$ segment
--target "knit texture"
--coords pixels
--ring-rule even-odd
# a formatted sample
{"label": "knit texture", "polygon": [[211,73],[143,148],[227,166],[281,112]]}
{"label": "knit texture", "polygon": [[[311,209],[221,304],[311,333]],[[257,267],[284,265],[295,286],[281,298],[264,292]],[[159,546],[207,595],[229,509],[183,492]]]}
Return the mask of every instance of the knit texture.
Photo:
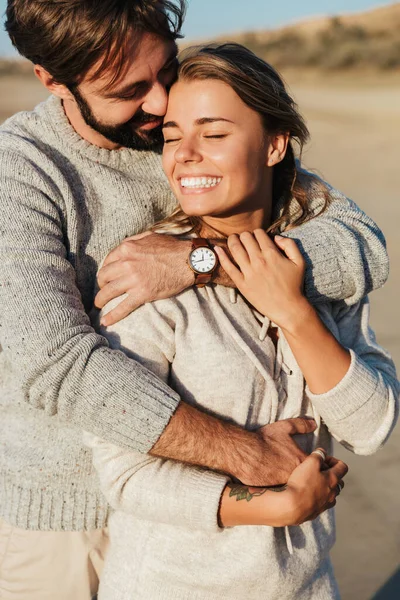
{"label": "knit texture", "polygon": [[[152,152],[137,152],[127,149],[112,151],[98,148],[83,140],[69,124],[59,100],[53,97],[32,112],[18,114],[0,127],[0,341],[3,351],[0,356],[0,514],[9,522],[21,528],[78,530],[100,527],[106,522],[108,509],[100,493],[89,453],[81,447],[79,430],[83,428],[116,444],[146,453],[158,438],[177,406],[179,396],[152,374],[120,352],[109,349],[107,341],[96,333],[88,317],[93,301],[96,273],[100,260],[125,237],[141,231],[171,211],[175,203],[161,169],[160,157]],[[360,298],[372,287],[378,287],[386,279],[388,262],[382,234],[373,222],[340,194],[332,191],[334,201],[323,216],[290,233],[298,239],[310,265],[305,285],[308,294],[315,302],[328,298]],[[310,188],[310,200],[317,208],[322,199]]]}
{"label": "knit texture", "polygon": [[82,530],[101,527],[105,524],[108,510],[92,469],[90,453],[82,448],[80,428],[84,427],[142,451],[148,451],[166,426],[179,401],[178,396],[156,378],[119,352],[109,350],[107,342],[94,332],[87,314],[92,309],[96,274],[100,260],[127,236],[144,230],[171,211],[176,204],[162,171],[159,155],[152,152],[139,153],[131,150],[111,151],[100,149],[84,141],[71,127],[58,100],[52,98],[31,113],[20,114],[4,124],[0,133],[0,158],[1,304],[2,308],[0,338],[3,351],[0,355],[1,406],[0,508],[3,518],[21,528]]}
{"label": "knit texture", "polygon": [[[369,307],[366,299],[350,308],[343,303],[319,304],[318,311],[325,324],[344,345],[351,348],[351,366],[342,381],[326,394],[316,395],[304,391],[304,378],[281,331],[276,349],[267,334],[269,320],[252,310],[240,295],[234,303],[228,290],[217,285],[188,291],[175,298],[145,305],[121,322],[103,331],[113,348],[120,349],[153,371],[193,404],[250,429],[282,419],[303,416],[313,417],[318,425],[316,432],[300,440],[306,453],[321,446],[332,454],[331,434],[355,452],[364,454],[376,451],[388,437],[396,421],[399,391],[395,368],[390,356],[377,344],[368,326]],[[99,600],[124,600],[130,598],[156,598],[182,600],[193,597],[203,600],[232,599],[298,600],[338,598],[329,563],[329,551],[335,538],[333,512],[327,511],[311,523],[288,528],[292,546],[288,546],[282,529],[245,526],[221,529],[217,523],[218,506],[227,478],[223,475],[125,450],[86,433],[86,442],[92,447],[103,490],[116,512],[110,520],[111,544],[100,589]]]}

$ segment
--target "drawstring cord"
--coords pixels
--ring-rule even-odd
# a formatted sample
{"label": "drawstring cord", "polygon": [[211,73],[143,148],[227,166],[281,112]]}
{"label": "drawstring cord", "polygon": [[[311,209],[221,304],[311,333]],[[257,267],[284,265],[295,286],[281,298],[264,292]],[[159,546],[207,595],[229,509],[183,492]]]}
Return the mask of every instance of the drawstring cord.
{"label": "drawstring cord", "polygon": [[[276,386],[277,394],[272,394],[271,403],[270,423],[275,422],[277,417],[278,409],[283,390],[280,381],[280,374],[282,369],[287,374],[291,374],[292,372],[290,368],[284,363],[281,345],[278,341],[276,352],[276,358],[275,360],[273,378]],[[269,328],[271,323],[268,317],[264,316],[262,318],[262,324],[259,335],[259,341],[263,342],[267,337]],[[289,554],[292,555],[294,551],[289,528],[288,526],[284,527],[286,545]],[[234,287],[229,290],[229,297],[231,304],[237,304],[237,291]],[[265,377],[265,369],[262,369],[263,372]]]}
{"label": "drawstring cord", "polygon": [[270,320],[266,317],[264,317],[263,320],[262,326],[259,335],[259,339],[262,343],[266,338],[270,325]]}
{"label": "drawstring cord", "polygon": [[237,292],[236,288],[230,288],[229,293],[230,301],[232,304],[236,304],[237,302]]}

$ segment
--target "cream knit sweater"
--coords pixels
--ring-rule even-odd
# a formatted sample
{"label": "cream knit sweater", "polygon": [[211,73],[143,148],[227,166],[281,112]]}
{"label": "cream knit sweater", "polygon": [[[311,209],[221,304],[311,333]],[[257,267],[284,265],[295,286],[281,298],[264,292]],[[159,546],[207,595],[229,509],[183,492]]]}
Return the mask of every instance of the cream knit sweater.
{"label": "cream knit sweater", "polygon": [[[95,332],[88,317],[93,304],[96,274],[100,261],[127,236],[141,231],[171,212],[175,202],[161,168],[160,156],[152,152],[137,152],[126,149],[110,151],[93,146],[79,136],[69,123],[58,98],[51,98],[31,112],[18,114],[0,126],[0,344],[3,350],[0,354],[0,517],[21,528],[48,530],[80,530],[101,527],[107,522],[107,505],[99,489],[90,454],[81,444],[81,428],[86,429],[118,445],[146,453],[160,436],[179,402],[179,396],[152,374],[124,355],[109,348],[106,340]],[[381,286],[387,277],[388,263],[383,236],[372,220],[340,194],[332,190],[332,204],[324,215],[290,233],[298,239],[309,263],[306,281],[307,294],[316,303],[325,297],[359,299],[369,290]],[[321,203],[317,194],[310,190],[310,200],[315,208]]]}
{"label": "cream knit sweater", "polygon": [[[384,443],[395,424],[399,391],[395,368],[389,356],[377,343],[368,325],[369,306],[366,298],[350,308],[342,302],[318,306],[320,317],[343,345],[351,349],[351,366],[345,377],[335,388],[324,394],[314,396],[304,385],[303,376],[282,333],[276,350],[267,333],[269,321],[250,308],[239,295],[236,302],[229,290],[219,286],[208,286],[202,289],[190,289],[176,298],[145,305],[122,321],[103,332],[113,348],[120,349],[155,373],[189,401],[211,413],[232,419],[237,424],[251,429],[282,419],[305,415],[316,418],[318,430],[302,441],[307,452],[320,445],[331,453],[331,435],[356,453],[367,454],[374,452]],[[217,522],[219,499],[228,479],[223,475],[123,449],[88,433],[85,441],[92,449],[102,488],[115,512],[110,520],[111,546],[100,587],[99,600],[243,600],[326,600],[339,598],[328,554],[335,539],[333,510],[326,512],[311,523],[289,528],[289,545],[284,529],[246,526],[220,529]]]}

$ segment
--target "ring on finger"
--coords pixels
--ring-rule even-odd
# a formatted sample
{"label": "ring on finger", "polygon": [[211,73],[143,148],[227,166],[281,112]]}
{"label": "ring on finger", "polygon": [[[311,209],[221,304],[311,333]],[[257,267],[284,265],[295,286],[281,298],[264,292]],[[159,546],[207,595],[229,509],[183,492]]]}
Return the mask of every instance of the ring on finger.
{"label": "ring on finger", "polygon": [[313,451],[312,454],[318,454],[324,463],[326,459],[326,453],[321,449],[317,449]]}

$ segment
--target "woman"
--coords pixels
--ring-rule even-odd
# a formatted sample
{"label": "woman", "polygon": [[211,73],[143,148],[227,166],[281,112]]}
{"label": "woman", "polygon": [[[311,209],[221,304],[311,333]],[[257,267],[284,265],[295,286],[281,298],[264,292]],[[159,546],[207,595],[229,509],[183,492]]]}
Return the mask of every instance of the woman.
{"label": "woman", "polygon": [[[234,263],[222,249],[214,249],[240,292],[213,285],[194,287],[175,298],[147,304],[105,332],[112,347],[122,349],[166,381],[188,401],[247,428],[297,416],[314,417],[319,427],[306,443],[308,452],[319,446],[330,452],[332,435],[355,452],[367,454],[379,449],[394,425],[399,388],[392,360],[377,344],[368,326],[368,300],[348,308],[344,303],[321,305],[317,314],[302,294],[304,262],[294,242],[277,235],[273,242],[264,231],[278,232],[314,217],[307,206],[310,195],[321,197],[321,211],[329,200],[329,190],[321,181],[297,168],[291,141],[297,139],[302,147],[309,133],[276,71],[238,44],[196,50],[180,65],[178,81],[172,88],[165,127],[164,169],[181,207],[155,229],[200,237],[229,237],[228,244]],[[285,489],[247,488],[219,473],[130,452],[87,434],[105,494],[116,511],[110,519],[111,544],[98,600],[141,598],[184,599],[330,599],[339,597],[328,554],[334,540],[333,506],[347,469],[344,464],[329,457],[323,471],[318,454],[313,454],[294,471]],[[191,265],[200,276],[211,270],[216,262],[212,248],[195,241]]]}

